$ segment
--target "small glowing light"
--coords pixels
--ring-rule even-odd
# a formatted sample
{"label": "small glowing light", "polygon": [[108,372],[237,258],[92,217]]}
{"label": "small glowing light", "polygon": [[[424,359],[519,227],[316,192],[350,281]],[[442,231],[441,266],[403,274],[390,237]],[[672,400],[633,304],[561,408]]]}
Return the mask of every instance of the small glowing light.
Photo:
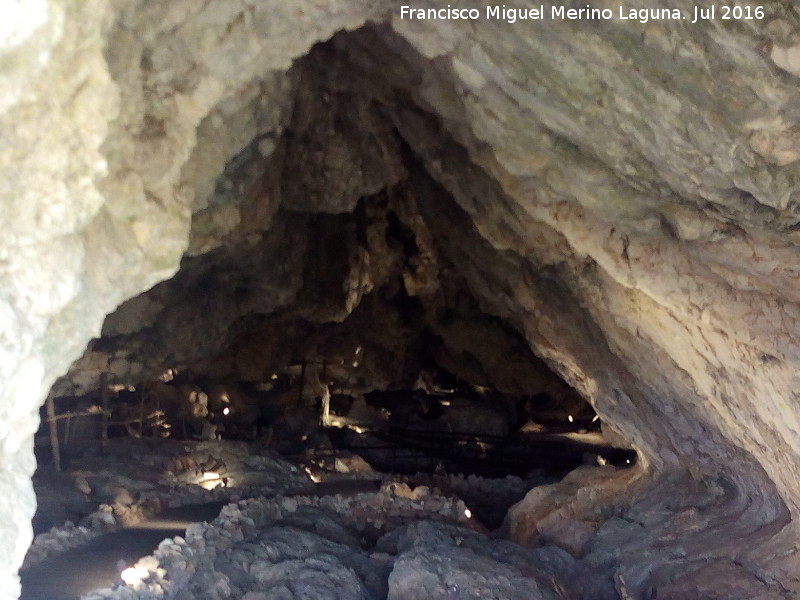
{"label": "small glowing light", "polygon": [[445,407],[449,407],[452,404],[450,400],[440,400],[440,405]]}
{"label": "small glowing light", "polygon": [[214,472],[203,472],[201,477],[201,481],[197,484],[207,490],[212,490],[220,486],[227,487],[227,481],[222,478],[218,473]]}
{"label": "small glowing light", "polygon": [[593,423],[597,421],[598,419],[599,421],[599,415],[595,415],[591,422]]}
{"label": "small glowing light", "polygon": [[569,415],[568,418],[568,420],[570,423],[574,422],[574,419],[572,415]]}
{"label": "small glowing light", "polygon": [[222,413],[223,411],[223,415],[227,415],[226,416],[230,414],[230,408],[228,407],[224,407]]}
{"label": "small glowing light", "polygon": [[147,569],[136,567],[130,567],[125,569],[121,572],[120,576],[124,583],[129,586],[133,586],[142,582],[147,577],[149,573]]}
{"label": "small glowing light", "polygon": [[353,367],[357,367],[359,366],[359,362],[358,361],[354,361],[352,364]]}
{"label": "small glowing light", "polygon": [[278,379],[278,375],[275,373],[274,372],[271,376],[272,381],[273,380],[277,380]]}
{"label": "small glowing light", "polygon": [[315,483],[319,483],[321,480],[321,478],[312,472],[310,468],[304,466],[304,470],[311,480]]}
{"label": "small glowing light", "polygon": [[222,392],[224,393],[220,394],[220,398],[223,402],[228,403],[230,402],[230,398],[227,392]]}
{"label": "small glowing light", "polygon": [[467,519],[471,519],[472,518],[472,514],[471,510],[467,508],[467,509],[464,510],[464,514]]}
{"label": "small glowing light", "polygon": [[362,347],[360,346],[356,348],[355,353],[357,356],[362,351]]}

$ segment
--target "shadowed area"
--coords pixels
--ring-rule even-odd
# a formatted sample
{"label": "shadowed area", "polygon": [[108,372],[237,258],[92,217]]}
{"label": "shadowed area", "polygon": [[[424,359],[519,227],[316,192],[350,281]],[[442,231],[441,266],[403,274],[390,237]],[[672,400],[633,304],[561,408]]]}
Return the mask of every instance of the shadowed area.
{"label": "shadowed area", "polygon": [[[139,558],[151,554],[162,540],[176,536],[183,536],[188,526],[193,523],[214,521],[224,505],[223,501],[170,508],[156,516],[112,533],[104,535],[22,571],[22,600],[78,600],[82,594],[109,587],[120,582],[121,569],[133,566]],[[333,494],[343,494],[348,495],[377,490],[380,483],[373,481],[340,481],[317,483],[313,489],[313,494],[321,496]]]}
{"label": "shadowed area", "polygon": [[120,566],[129,567],[142,557],[152,553],[161,541],[170,537],[182,535],[191,523],[213,520],[219,513],[223,503],[189,505],[170,509],[159,515],[128,528],[96,538],[79,547],[45,561],[21,573],[23,592],[21,598],[25,600],[78,600],[81,595],[97,589],[106,588],[120,581]]}

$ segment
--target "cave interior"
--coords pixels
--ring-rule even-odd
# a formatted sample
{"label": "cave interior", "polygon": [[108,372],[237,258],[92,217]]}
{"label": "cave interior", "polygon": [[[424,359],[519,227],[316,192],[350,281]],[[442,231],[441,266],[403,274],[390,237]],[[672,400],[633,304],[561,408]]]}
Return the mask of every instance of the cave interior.
{"label": "cave interior", "polygon": [[[279,140],[258,135],[223,168],[207,207],[194,219],[205,226],[215,209],[233,201],[261,213],[262,223],[243,222],[216,248],[187,253],[174,277],[127,301],[106,317],[102,333],[51,389],[59,467],[79,468],[81,455],[93,452],[100,440],[117,437],[247,441],[267,446],[284,456],[308,459],[315,468],[336,471],[336,453],[357,454],[379,472],[448,472],[498,478],[539,473],[552,483],[583,464],[629,467],[636,463],[636,452],[618,436],[606,444],[600,420],[589,402],[537,356],[517,329],[476,298],[460,267],[482,252],[498,253],[485,245],[468,215],[427,171],[398,127],[397,112],[414,105],[398,85],[371,65],[359,65],[357,58],[388,35],[370,27],[317,44],[287,74],[295,84],[292,118]],[[51,431],[44,405],[36,446],[40,464],[54,463]],[[34,521],[35,534],[54,524],[43,503]],[[437,116],[416,109],[412,117],[441,132]],[[451,141],[447,160],[469,161],[464,151]],[[282,202],[267,214],[265,207],[278,187]],[[485,176],[482,185],[497,186]]]}
{"label": "cave interior", "polygon": [[[84,132],[57,147],[85,149],[87,176],[75,180],[87,198],[68,232],[49,237],[47,210],[20,245],[49,258],[38,263],[23,252],[15,275],[53,280],[46,307],[25,291],[8,312],[28,327],[16,354],[38,351],[40,362],[9,361],[0,375],[12,382],[0,419],[20,426],[1,431],[10,487],[25,492],[9,509],[9,555],[0,554],[0,598],[53,598],[53,586],[88,594],[92,600],[171,598],[461,600],[491,597],[513,600],[789,599],[800,593],[796,459],[799,452],[796,304],[800,150],[795,142],[798,98],[797,12],[777,1],[767,10],[770,28],[704,23],[691,30],[662,22],[636,33],[617,23],[560,23],[529,37],[488,22],[464,32],[457,23],[404,22],[377,0],[359,8],[309,3],[308,11],[215,1],[190,9],[119,0],[97,19],[70,6],[64,48],[82,48],[104,76],[68,79],[70,52],[52,54],[67,97],[82,109],[57,115]],[[115,559],[101,544],[138,528],[182,536]],[[34,102],[7,109],[0,95],[2,124],[34,122]],[[91,560],[100,579],[52,581],[63,564],[90,571]],[[20,390],[41,381],[42,398]],[[274,23],[302,21],[304,27],[281,29]],[[89,132],[95,111],[104,125]]]}
{"label": "cave interior", "polygon": [[[453,475],[495,480],[517,478],[527,482],[511,500],[473,492],[469,510],[484,527],[501,528],[508,508],[533,487],[555,483],[578,467],[626,469],[636,465],[637,451],[618,435],[606,442],[600,419],[588,400],[535,353],[515,324],[497,314],[492,289],[473,290],[464,270],[492,270],[494,260],[513,263],[493,281],[507,289],[526,276],[553,282],[552,302],[563,301],[551,265],[516,265],[482,238],[470,216],[428,171],[404,129],[421,127],[435,133],[446,171],[472,170],[475,200],[483,193],[502,198],[498,184],[471,164],[466,151],[444,133],[440,117],[417,106],[407,91],[415,66],[401,61],[389,72],[383,64],[360,62],[375,46],[401,43],[385,28],[367,27],[316,45],[286,73],[294,88],[288,123],[278,138],[259,133],[224,166],[204,209],[194,214],[190,246],[175,276],[126,301],[105,318],[102,331],[50,390],[36,437],[39,507],[33,522],[37,536],[67,520],[84,521],[101,494],[83,477],[85,502],[64,502],[55,472],[80,473],[87,456],[97,459],[119,440],[171,440],[177,445],[209,440],[246,442],[298,463],[315,482],[352,475],[353,463],[376,478],[406,475],[409,479]],[[242,210],[242,220],[221,238],[217,231],[231,202]],[[214,489],[220,481],[198,481],[203,488]],[[108,500],[121,510],[119,490]],[[130,506],[141,508],[140,498],[126,498]],[[235,479],[224,477],[225,487],[236,487]],[[587,331],[586,346],[597,343]]]}

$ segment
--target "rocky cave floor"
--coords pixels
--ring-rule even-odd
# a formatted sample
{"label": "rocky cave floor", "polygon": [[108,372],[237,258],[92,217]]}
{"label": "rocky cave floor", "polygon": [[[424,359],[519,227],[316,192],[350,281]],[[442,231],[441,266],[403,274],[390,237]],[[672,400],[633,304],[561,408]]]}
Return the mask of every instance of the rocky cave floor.
{"label": "rocky cave floor", "polygon": [[[170,507],[217,502],[228,503],[214,522],[190,525],[185,536],[164,540],[153,555],[139,560],[137,581],[125,585],[121,580],[84,598],[149,598],[340,599],[595,598],[617,598],[613,580],[596,565],[581,559],[591,526],[568,528],[522,546],[509,540],[509,528],[521,526],[504,517],[507,509],[533,490],[542,505],[557,501],[546,493],[560,477],[535,470],[526,477],[507,476],[495,479],[442,473],[397,475],[375,472],[362,458],[345,453],[324,461],[313,456],[284,458],[264,446],[232,441],[182,441],[153,438],[113,438],[101,453],[96,448],[70,460],[61,474],[42,467],[34,480],[39,507],[34,523],[38,535],[25,561],[25,570],[105,534],[135,524]],[[560,488],[583,488],[592,497],[593,482],[629,477],[636,470],[597,465],[580,467],[561,481]]]}

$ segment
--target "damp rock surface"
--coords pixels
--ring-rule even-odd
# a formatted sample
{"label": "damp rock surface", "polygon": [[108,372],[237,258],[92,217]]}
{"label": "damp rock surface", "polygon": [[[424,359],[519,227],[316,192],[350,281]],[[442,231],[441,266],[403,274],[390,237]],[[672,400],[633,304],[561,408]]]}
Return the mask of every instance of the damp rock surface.
{"label": "damp rock surface", "polygon": [[[104,315],[193,261],[209,261],[129,305],[107,323],[106,334],[131,337],[129,348],[93,344],[65,387],[85,390],[104,370],[124,379],[148,378],[167,358],[218,372],[264,374],[245,332],[282,330],[287,323],[270,319],[294,306],[293,323],[338,323],[368,305],[369,293],[389,286],[404,297],[456,298],[465,289],[485,313],[509,322],[534,354],[591,403],[606,425],[639,450],[644,476],[617,515],[610,515],[584,548],[612,573],[618,594],[698,593],[702,573],[736,582],[731,596],[797,596],[800,497],[795,465],[800,451],[798,412],[798,280],[797,11],[789,2],[766,2],[759,20],[657,21],[642,25],[625,21],[517,23],[403,19],[388,2],[193,2],[18,0],[0,41],[0,130],[5,143],[0,159],[0,483],[8,500],[0,525],[0,598],[18,596],[17,571],[33,536],[33,439],[46,390],[101,332]],[[370,228],[359,197],[391,194],[395,199],[394,251],[390,251],[384,226]],[[455,341],[436,358],[478,374],[497,357],[466,356]],[[387,384],[399,378],[390,339],[379,340],[373,371]],[[210,326],[196,326],[196,309],[176,309],[177,289],[188,281],[192,303],[220,317]],[[352,244],[337,238],[352,211]],[[673,0],[669,6],[692,15],[690,0]],[[321,273],[307,286],[302,273]]]}
{"label": "damp rock surface", "polygon": [[[140,584],[94,593],[90,598],[190,598],[199,596],[214,598],[339,598],[343,599],[420,598],[571,598],[588,590],[593,592],[579,597],[593,598],[606,582],[591,569],[556,547],[526,548],[509,541],[493,540],[463,516],[463,504],[451,502],[435,494],[423,494],[416,502],[393,493],[387,488],[376,494],[336,495],[319,498],[300,497],[248,500],[226,507],[214,523],[189,528],[186,538],[163,542],[153,556],[136,563],[149,573]],[[364,539],[365,530],[370,528],[372,541]],[[357,521],[350,518],[355,510],[361,515]]]}
{"label": "damp rock surface", "polygon": [[[311,484],[299,468],[280,459],[269,451],[242,443],[223,443],[218,441],[177,443],[170,440],[113,440],[102,454],[91,453],[74,459],[71,468],[60,474],[42,468],[34,480],[39,510],[33,523],[40,526],[22,565],[27,569],[47,558],[83,544],[87,541],[120,528],[134,526],[141,521],[170,508],[186,505],[219,502],[265,493],[277,494],[291,491],[299,493],[311,489]],[[72,503],[70,518],[58,519],[66,499],[73,496],[80,497]]]}

